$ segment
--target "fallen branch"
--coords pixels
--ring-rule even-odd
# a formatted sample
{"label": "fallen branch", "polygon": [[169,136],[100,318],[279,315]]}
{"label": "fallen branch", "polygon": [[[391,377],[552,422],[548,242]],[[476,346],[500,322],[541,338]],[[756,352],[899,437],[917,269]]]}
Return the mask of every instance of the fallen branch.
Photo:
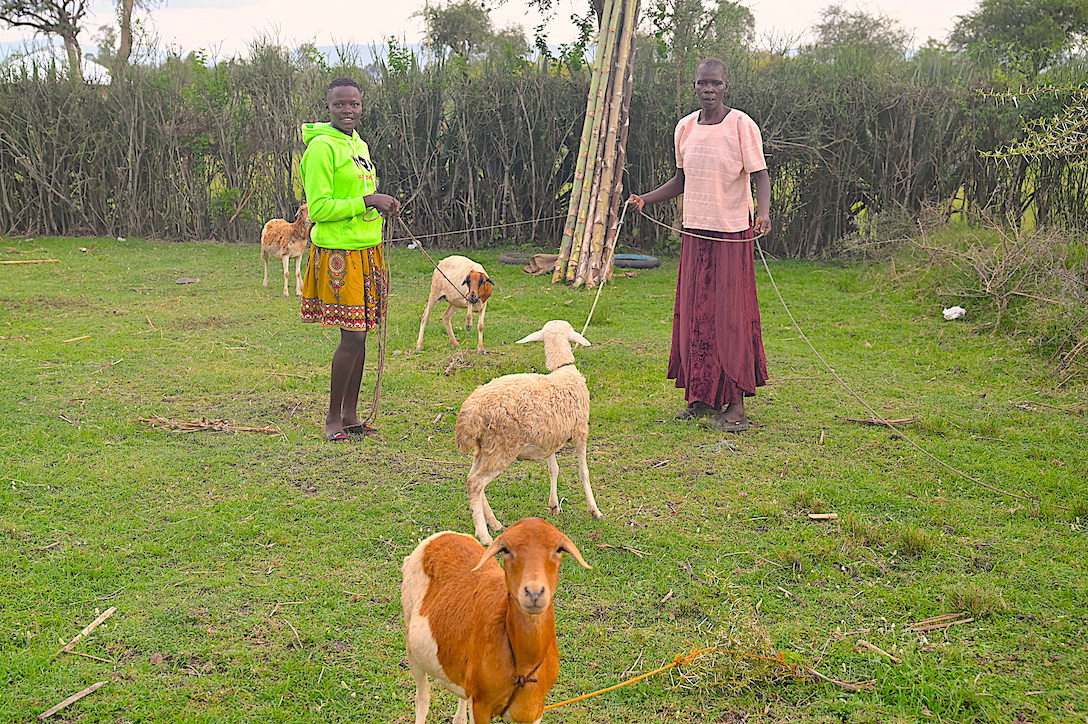
{"label": "fallen branch", "polygon": [[112,664],[117,664],[113,661],[74,650],[65,652],[66,653],[86,658],[105,663]]}
{"label": "fallen branch", "polygon": [[908,632],[917,633],[921,633],[950,627],[956,625],[971,622],[975,620],[972,616],[967,618],[949,621],[932,625],[911,627],[907,629]]}
{"label": "fallen branch", "polygon": [[1009,402],[1016,407],[1028,411],[1036,412],[1040,411],[1035,407],[1043,407],[1056,410],[1070,414],[1081,415],[1085,415],[1085,409],[1082,405],[1074,408],[1067,408],[1040,402],[1027,400],[1019,401]]}
{"label": "fallen branch", "polygon": [[872,690],[875,686],[875,680],[866,681],[856,684],[832,679],[809,667],[804,667],[804,671],[824,681],[838,686],[849,691],[855,691]]}
{"label": "fallen branch", "polygon": [[82,638],[90,633],[114,613],[116,612],[116,607],[111,607],[106,610],[90,624],[86,627],[73,639],[54,654],[53,658],[64,653],[69,653]]}
{"label": "fallen branch", "polygon": [[616,546],[608,544],[597,544],[597,547],[601,548],[605,548],[618,550],[632,553],[640,557],[652,555],[651,554],[626,546]]}
{"label": "fallen branch", "polygon": [[57,259],[38,259],[36,260],[8,260],[0,261],[0,264],[14,265],[15,264],[29,264],[52,263],[58,263],[61,261]]}
{"label": "fallen branch", "polygon": [[453,357],[447,366],[444,371],[444,375],[449,376],[456,369],[460,367],[467,367],[471,365],[464,361],[464,357],[462,353],[458,351]]}
{"label": "fallen branch", "polygon": [[275,605],[268,615],[272,617],[279,611],[282,606],[294,605],[298,605],[304,602],[297,601],[295,602],[279,602],[275,604]]}
{"label": "fallen branch", "polygon": [[107,681],[100,681],[73,695],[67,698],[48,710],[38,715],[38,720],[43,720],[58,712],[74,702],[95,691],[107,683]]}
{"label": "fallen branch", "polygon": [[62,343],[67,343],[87,339],[91,337],[91,335],[84,335],[68,339],[62,341]]}
{"label": "fallen branch", "polygon": [[924,625],[946,620],[964,617],[968,615],[965,613],[951,613],[928,618],[908,625],[908,628]]}
{"label": "fallen branch", "polygon": [[920,422],[920,418],[889,419],[867,418],[855,418],[841,417],[843,421],[855,422],[863,424],[878,426],[883,425],[903,425]]}
{"label": "fallen branch", "polygon": [[857,639],[857,645],[858,645],[887,657],[894,662],[899,664],[903,663],[901,659],[868,642],[863,639]]}
{"label": "fallen branch", "polygon": [[839,517],[839,515],[835,513],[810,513],[807,517],[812,520],[837,520]]}
{"label": "fallen branch", "polygon": [[219,419],[212,420],[205,417],[189,421],[172,420],[158,416],[154,416],[150,418],[138,418],[139,421],[160,429],[172,429],[186,432],[201,431],[228,432],[254,432],[277,435],[283,435],[282,431],[274,427],[251,427],[239,426],[229,420]]}
{"label": "fallen branch", "polygon": [[804,600],[794,594],[781,586],[777,586],[776,589],[783,593],[788,597],[794,600],[805,607],[807,604]]}

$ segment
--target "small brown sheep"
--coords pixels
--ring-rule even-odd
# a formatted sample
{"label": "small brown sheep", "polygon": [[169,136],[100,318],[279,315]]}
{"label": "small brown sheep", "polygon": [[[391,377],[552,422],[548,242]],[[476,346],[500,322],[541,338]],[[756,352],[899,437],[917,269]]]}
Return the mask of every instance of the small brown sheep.
{"label": "small brown sheep", "polygon": [[455,425],[455,442],[461,451],[473,455],[467,482],[470,508],[477,538],[486,546],[493,541],[487,529],[499,530],[503,527],[492,512],[484,488],[515,460],[546,460],[550,481],[549,510],[554,513],[561,511],[557,491],[558,464],[555,453],[569,441],[573,442],[589,512],[595,518],[602,518],[591,489],[586,454],[589,411],[589,394],[585,379],[575,366],[571,343],[589,346],[589,342],[566,321],[554,320],[517,342],[543,341],[549,374],[526,373],[505,375],[494,379],[473,391],[461,406]]}
{"label": "small brown sheep", "polygon": [[299,208],[294,222],[288,222],[283,219],[273,219],[268,221],[263,228],[261,236],[261,250],[260,255],[264,265],[263,287],[268,288],[268,258],[282,259],[283,263],[284,291],[282,296],[289,297],[289,259],[295,259],[296,296],[302,296],[302,278],[300,272],[301,262],[309,241],[309,232],[311,224],[307,204],[303,203]]}

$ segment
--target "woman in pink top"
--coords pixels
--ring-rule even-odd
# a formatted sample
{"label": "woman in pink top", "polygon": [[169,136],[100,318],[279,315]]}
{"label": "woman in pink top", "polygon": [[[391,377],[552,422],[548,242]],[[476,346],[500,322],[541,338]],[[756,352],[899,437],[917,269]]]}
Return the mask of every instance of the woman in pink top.
{"label": "woman in pink top", "polygon": [[[709,418],[708,423],[721,430],[740,432],[750,427],[743,400],[766,382],[767,377],[754,272],[754,235],[769,233],[770,186],[759,128],[747,114],[723,105],[729,81],[725,63],[710,57],[698,63],[694,88],[702,109],[681,119],[675,129],[676,175],[647,194],[632,194],[627,203],[638,208],[684,195],[682,243],[668,374],[684,392],[688,405],[676,415],[678,419]],[[757,204],[753,207],[751,181],[755,182]]]}

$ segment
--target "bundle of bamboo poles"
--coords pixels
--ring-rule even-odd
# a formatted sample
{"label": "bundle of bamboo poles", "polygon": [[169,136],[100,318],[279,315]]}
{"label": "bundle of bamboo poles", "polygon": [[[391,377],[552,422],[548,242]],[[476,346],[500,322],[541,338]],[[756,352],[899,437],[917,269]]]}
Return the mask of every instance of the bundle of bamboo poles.
{"label": "bundle of bamboo poles", "polygon": [[623,171],[628,130],[634,52],[639,0],[605,0],[598,39],[597,53],[591,68],[591,81],[575,172],[572,183],[571,199],[553,282],[567,281],[577,286],[595,287],[610,278],[619,224]]}

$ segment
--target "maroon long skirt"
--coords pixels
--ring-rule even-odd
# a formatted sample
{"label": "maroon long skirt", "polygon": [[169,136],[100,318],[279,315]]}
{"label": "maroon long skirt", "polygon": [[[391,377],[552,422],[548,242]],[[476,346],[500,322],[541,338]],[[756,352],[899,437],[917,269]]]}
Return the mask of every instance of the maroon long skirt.
{"label": "maroon long skirt", "polygon": [[719,410],[747,395],[754,395],[757,387],[765,384],[767,377],[766,355],[763,347],[755,278],[753,229],[735,233],[685,229],[683,234],[674,312],[672,343],[667,378],[676,380],[676,387],[685,389],[685,399],[689,402],[702,401]]}

